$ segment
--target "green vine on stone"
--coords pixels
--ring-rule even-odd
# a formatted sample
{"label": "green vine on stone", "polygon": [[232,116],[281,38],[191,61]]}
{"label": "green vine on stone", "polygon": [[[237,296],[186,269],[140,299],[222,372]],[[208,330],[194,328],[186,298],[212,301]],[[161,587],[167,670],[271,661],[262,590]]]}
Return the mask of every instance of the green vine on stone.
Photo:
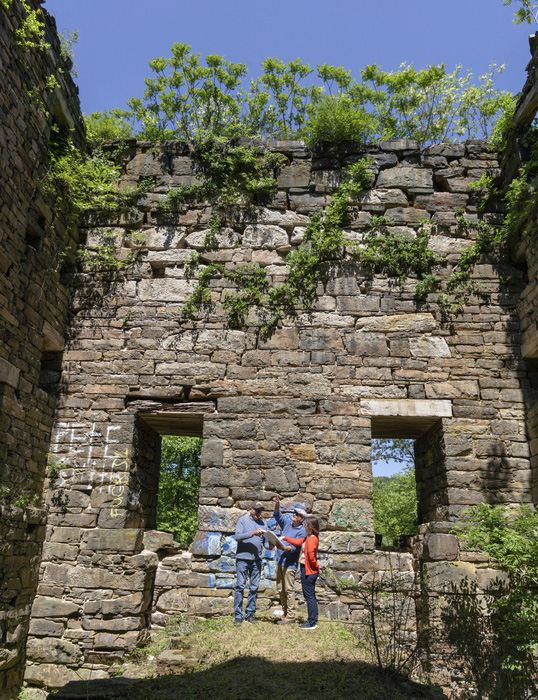
{"label": "green vine on stone", "polygon": [[439,279],[433,272],[433,268],[441,262],[440,258],[429,246],[431,223],[424,221],[414,237],[393,226],[393,221],[387,216],[373,216],[368,223],[363,246],[357,252],[359,261],[370,271],[386,274],[390,277],[397,277],[401,286],[411,274],[416,277],[415,299],[420,302],[424,300],[428,294],[435,291],[439,284]]}
{"label": "green vine on stone", "polygon": [[[231,327],[244,326],[249,309],[255,309],[259,315],[262,325],[260,333],[263,339],[269,337],[274,331],[284,315],[293,316],[299,311],[310,308],[315,299],[317,286],[331,262],[339,262],[345,254],[347,242],[342,229],[349,221],[350,204],[371,184],[370,162],[365,159],[347,167],[345,179],[333,194],[331,202],[325,211],[311,217],[301,244],[287,256],[288,276],[286,281],[277,285],[272,285],[265,269],[253,264],[241,265],[232,270],[228,269],[221,263],[212,263],[203,267],[198,267],[196,287],[183,308],[183,317],[193,318],[197,310],[211,305],[210,283],[216,275],[233,283],[235,290],[226,290],[222,305],[228,312],[228,321]],[[203,253],[197,256],[193,271],[200,265]]]}

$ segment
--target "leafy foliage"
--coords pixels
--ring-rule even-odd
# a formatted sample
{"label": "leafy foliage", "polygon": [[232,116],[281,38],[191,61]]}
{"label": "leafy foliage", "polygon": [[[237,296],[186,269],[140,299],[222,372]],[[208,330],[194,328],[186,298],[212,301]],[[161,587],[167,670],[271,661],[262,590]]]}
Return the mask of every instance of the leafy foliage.
{"label": "leafy foliage", "polygon": [[200,455],[202,442],[200,438],[170,436],[163,436],[161,443],[161,468],[158,493],[157,518],[157,529],[171,532],[175,538],[183,547],[187,547],[193,541],[198,525],[197,513],[201,471]]}
{"label": "leafy foliage", "polygon": [[373,492],[374,520],[374,530],[376,534],[381,534],[388,543],[397,539],[399,535],[409,535],[418,534],[417,519],[417,502],[415,472],[414,466],[407,466],[401,472],[388,477],[374,477]]}
{"label": "leafy foliage", "polygon": [[538,513],[526,504],[513,511],[501,506],[481,504],[470,508],[464,515],[462,525],[457,528],[457,533],[470,547],[488,555],[510,575],[509,587],[499,585],[495,591],[491,591],[490,614],[495,632],[503,642],[500,670],[506,684],[520,690],[514,695],[503,694],[502,697],[525,698],[529,687],[538,690],[538,677],[533,657],[538,647]]}
{"label": "leafy foliage", "polygon": [[133,136],[133,128],[128,119],[128,114],[125,110],[113,109],[114,110],[100,112],[98,111],[84,116],[88,143],[93,147],[99,146],[104,140],[119,140]]}
{"label": "leafy foliage", "polygon": [[429,246],[429,228],[425,223],[413,237],[392,226],[393,222],[387,217],[379,217],[373,216],[368,224],[363,248],[359,253],[359,259],[364,266],[371,271],[384,273],[391,277],[397,277],[401,286],[412,273],[416,278],[417,284],[415,296],[417,300],[422,300],[439,285],[437,278],[432,272],[435,265],[439,264],[440,259]]}
{"label": "leafy foliage", "polygon": [[401,535],[410,535],[418,533],[417,524],[417,500],[414,461],[414,439],[397,438],[395,439],[373,439],[371,457],[373,466],[377,462],[393,461],[403,465],[402,471],[388,477],[374,477],[373,482],[374,532],[383,536],[384,542],[390,545]]}
{"label": "leafy foliage", "polygon": [[[515,0],[522,5],[514,12],[514,18],[513,23],[520,24],[525,22],[530,24],[534,21],[538,21],[536,16],[537,4],[531,2],[531,0]],[[506,6],[512,4],[513,0],[503,0],[503,4]]]}
{"label": "leafy foliage", "polygon": [[[463,73],[460,65],[450,74],[443,63],[418,70],[411,65],[402,64],[397,72],[386,72],[374,64],[362,69],[356,80],[347,69],[320,63],[316,69],[298,59],[286,63],[277,58],[263,60],[261,76],[251,81],[247,90],[242,86],[249,70],[245,64],[226,61],[222,56],[211,54],[202,59],[200,54],[193,54],[189,45],[174,43],[169,57],[160,57],[149,61],[153,76],[146,79],[146,86],[142,97],[128,100],[128,115],[138,126],[138,136],[152,141],[171,139],[190,141],[208,133],[218,137],[256,136],[301,137],[313,146],[320,142],[355,141],[369,143],[382,139],[401,138],[416,139],[420,145],[475,136],[489,138],[494,121],[502,114],[513,109],[513,96],[495,88],[495,80],[505,67],[492,64],[489,71],[475,80],[471,72]],[[318,82],[312,80],[314,71]]]}
{"label": "leafy foliage", "polygon": [[393,461],[404,464],[408,467],[414,464],[414,439],[394,438],[388,439],[372,439],[371,457],[372,462],[385,461]]}
{"label": "leafy foliage", "polygon": [[[331,203],[323,213],[312,216],[301,244],[287,256],[288,276],[287,281],[273,286],[264,269],[255,265],[243,265],[230,270],[220,263],[212,263],[200,268],[201,256],[194,260],[193,269],[197,271],[198,277],[196,288],[183,309],[183,314],[188,317],[194,316],[196,310],[208,305],[211,299],[209,285],[214,276],[224,277],[234,284],[236,290],[227,290],[223,306],[229,311],[229,323],[233,328],[244,325],[249,308],[256,308],[262,321],[261,336],[266,337],[271,335],[284,315],[294,316],[298,310],[309,308],[315,299],[317,285],[330,263],[341,259],[347,246],[342,227],[349,217],[349,207],[353,199],[358,197],[371,180],[368,161],[362,160],[347,168],[346,178],[333,194]],[[210,249],[213,245],[214,237],[208,236],[205,248]]]}
{"label": "leafy foliage", "polygon": [[502,231],[497,230],[485,221],[469,221],[460,213],[457,220],[459,232],[474,232],[475,242],[462,251],[457,264],[447,281],[446,292],[440,293],[438,303],[445,312],[454,313],[460,313],[472,294],[478,294],[482,293],[480,286],[472,279],[471,275],[474,267],[479,261],[482,255],[491,252],[501,253],[506,242]]}

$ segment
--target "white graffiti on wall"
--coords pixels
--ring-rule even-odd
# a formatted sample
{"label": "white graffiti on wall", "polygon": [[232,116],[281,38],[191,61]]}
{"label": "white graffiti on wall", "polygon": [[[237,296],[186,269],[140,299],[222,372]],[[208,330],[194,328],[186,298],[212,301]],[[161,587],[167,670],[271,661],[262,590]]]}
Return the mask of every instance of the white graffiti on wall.
{"label": "white graffiti on wall", "polygon": [[[51,443],[51,451],[61,463],[65,451],[74,456],[72,463],[59,471],[59,475],[55,483],[55,488],[64,488],[78,484],[85,484],[91,487],[103,486],[108,479],[108,493],[112,496],[111,517],[119,517],[122,513],[117,509],[123,504],[129,473],[129,459],[128,448],[123,453],[116,448],[120,442],[117,434],[122,430],[120,425],[107,425],[104,434],[94,421],[89,431],[88,424],[60,422],[55,425]],[[98,448],[104,445],[102,457],[96,454]]]}

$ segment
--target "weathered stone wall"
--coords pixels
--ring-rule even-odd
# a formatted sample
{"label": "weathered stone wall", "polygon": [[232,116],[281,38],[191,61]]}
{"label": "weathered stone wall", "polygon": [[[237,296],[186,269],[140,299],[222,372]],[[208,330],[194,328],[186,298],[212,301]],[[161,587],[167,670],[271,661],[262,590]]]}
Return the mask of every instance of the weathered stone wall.
{"label": "weathered stone wall", "polygon": [[[55,403],[54,390],[59,374],[65,327],[68,293],[59,280],[59,250],[69,247],[69,236],[61,213],[38,193],[37,182],[44,174],[51,119],[81,132],[77,92],[60,51],[54,21],[47,16],[45,39],[51,47],[47,50],[23,49],[14,39],[23,14],[20,2],[14,0],[9,10],[0,6],[0,61],[2,76],[0,95],[0,265],[0,408],[0,698],[7,698],[17,694],[24,670],[24,649],[30,609],[36,588],[41,546],[45,532],[45,512],[42,506],[43,481]],[[47,78],[54,75],[60,87],[51,92],[45,89]],[[31,0],[29,4],[33,9],[39,4]]]}
{"label": "weathered stone wall", "polygon": [[[29,505],[41,495],[47,451],[59,462],[59,474],[46,481],[48,520],[37,596],[33,602],[26,677],[31,684],[56,687],[72,679],[106,677],[108,666],[147,638],[149,629],[176,611],[202,615],[230,613],[234,570],[234,526],[252,498],[263,500],[269,516],[273,495],[304,505],[323,520],[320,557],[334,573],[367,582],[374,572],[397,572],[413,586],[418,566],[425,575],[417,607],[419,632],[431,634],[430,659],[445,688],[458,683],[459,660],[447,662],[446,637],[436,639],[453,587],[465,579],[484,591],[497,573],[478,555],[462,551],[450,530],[463,509],[477,502],[514,504],[533,501],[538,480],[538,422],[535,395],[537,253],[531,238],[525,239],[512,267],[484,257],[474,272],[485,294],[472,298],[461,314],[445,319],[434,294],[417,307],[412,280],[402,285],[351,265],[337,265],[319,289],[315,309],[283,324],[269,341],[261,341],[256,313],[243,330],[230,330],[219,305],[192,323],[181,320],[181,307],[193,287],[184,270],[193,250],[201,249],[211,211],[209,203],[162,215],[156,205],[172,187],[197,181],[188,146],[168,143],[154,151],[148,143],[127,143],[122,188],[152,177],[155,189],[129,218],[100,215],[81,223],[88,248],[102,244],[103,234],[116,233],[118,257],[138,249],[139,261],[115,276],[90,268],[60,280],[58,253],[72,244],[72,235],[54,204],[38,194],[52,120],[82,133],[75,88],[66,72],[57,71],[59,48],[53,21],[46,19],[50,51],[24,50],[13,41],[22,6],[15,0],[9,12],[0,7],[0,54],[5,76],[0,98],[1,257],[0,439],[2,499],[0,510],[0,699],[13,697],[22,678],[25,642],[45,527],[45,510]],[[420,149],[401,140],[358,151],[354,145],[311,155],[300,142],[277,142],[270,147],[287,157],[273,201],[231,222],[212,257],[230,266],[252,261],[263,265],[276,283],[285,277],[285,254],[301,241],[310,215],[326,206],[345,166],[368,153],[375,164],[372,188],[354,209],[346,236],[359,242],[372,214],[388,214],[396,226],[415,232],[426,218],[434,225],[432,245],[447,262],[446,277],[471,238],[456,227],[456,210],[477,219],[477,202],[469,186],[485,172],[500,177],[498,159],[479,141]],[[370,442],[372,437],[415,437],[421,530],[410,554],[388,554],[375,550],[372,524]],[[189,552],[181,552],[168,535],[154,531],[161,434],[204,435],[198,534]],[[365,606],[352,590],[337,594],[328,583],[319,589],[322,614],[361,621]],[[275,601],[274,563],[267,551],[259,607],[268,610]],[[528,123],[536,94],[534,60],[520,108],[521,122]],[[213,280],[213,301],[222,301],[226,283]],[[53,73],[61,87],[47,93],[44,83]],[[521,154],[513,152],[508,169],[512,174]],[[73,317],[65,330],[68,302]],[[73,288],[70,303],[64,281]]]}
{"label": "weathered stone wall", "polygon": [[[195,173],[187,146],[169,143],[157,148],[129,143],[123,186],[136,184],[141,177],[153,177],[155,187],[130,220],[95,217],[82,228],[88,248],[97,247],[105,234],[116,234],[118,257],[139,249],[139,261],[110,280],[91,267],[73,276],[72,319],[63,358],[61,392],[51,449],[63,468],[48,492],[49,515],[41,578],[35,605],[40,623],[29,648],[28,681],[54,685],[57,678],[106,675],[108,665],[146,637],[150,619],[157,625],[175,611],[207,615],[231,612],[234,569],[232,532],[251,499],[262,499],[269,516],[273,495],[304,504],[323,521],[320,557],[336,575],[349,574],[359,581],[385,566],[386,555],[374,550],[370,445],[371,437],[416,437],[422,537],[416,546],[433,568],[458,559],[449,530],[463,509],[474,503],[531,503],[531,473],[526,432],[526,406],[532,399],[533,373],[522,357],[517,306],[525,272],[484,256],[474,273],[485,294],[472,298],[461,314],[445,319],[434,294],[417,307],[413,279],[403,284],[349,265],[336,265],[329,279],[319,285],[315,309],[283,324],[269,340],[261,341],[255,313],[244,330],[229,329],[219,305],[194,321],[182,321],[181,308],[192,288],[184,267],[192,252],[201,248],[212,208],[196,204],[164,215],[155,206],[171,187],[194,181]],[[469,186],[485,172],[499,176],[497,157],[478,141],[419,150],[413,142],[398,141],[366,149],[374,164],[375,180],[354,211],[346,236],[359,241],[372,214],[385,214],[411,234],[425,218],[433,224],[432,246],[447,261],[446,277],[471,239],[456,226],[456,210],[463,209],[467,218],[477,219],[477,202]],[[326,206],[344,165],[366,154],[353,146],[311,155],[299,141],[271,145],[287,158],[273,202],[245,213],[220,238],[218,251],[205,254],[229,265],[258,261],[277,282],[285,277],[285,254],[301,241],[310,214]],[[160,434],[204,435],[198,533],[190,552],[178,552],[173,543],[154,532]],[[360,621],[365,609],[352,591],[339,596],[329,586],[319,591],[323,614]],[[268,555],[259,601],[262,610],[274,603],[274,564]],[[215,302],[223,299],[226,283],[217,278],[210,287]],[[53,626],[55,631],[51,645],[39,642]],[[510,274],[516,282],[509,288],[500,280]],[[413,567],[405,557],[398,565],[410,572]],[[55,607],[60,600],[69,606],[69,614]],[[421,610],[426,625],[431,609]]]}

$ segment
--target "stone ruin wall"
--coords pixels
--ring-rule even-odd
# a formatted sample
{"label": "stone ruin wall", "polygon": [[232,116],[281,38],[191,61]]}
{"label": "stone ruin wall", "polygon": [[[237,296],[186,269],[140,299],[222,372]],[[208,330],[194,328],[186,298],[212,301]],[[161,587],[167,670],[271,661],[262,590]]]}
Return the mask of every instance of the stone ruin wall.
{"label": "stone ruin wall", "polygon": [[[42,542],[45,536],[46,512],[41,502],[45,468],[55,405],[48,381],[60,370],[59,361],[65,332],[68,292],[59,281],[58,250],[69,245],[69,233],[53,203],[36,193],[36,183],[43,175],[51,120],[82,132],[77,90],[61,57],[54,19],[47,17],[45,40],[51,45],[48,51],[25,50],[16,44],[14,35],[21,18],[21,4],[16,0],[9,11],[0,6],[0,62],[2,81],[0,93],[0,330],[2,341],[0,348],[0,623],[0,698],[9,697],[21,684],[24,670],[24,649],[29,623],[30,608],[35,594]],[[60,87],[48,93],[44,83],[49,75],[54,75]],[[27,96],[33,90],[34,98]]]}
{"label": "stone ruin wall", "polygon": [[[230,330],[218,306],[194,322],[181,321],[180,309],[193,286],[185,277],[185,263],[202,244],[211,211],[209,205],[190,206],[163,217],[155,207],[171,187],[194,182],[195,174],[187,146],[167,143],[154,152],[149,144],[131,142],[125,161],[125,187],[151,176],[155,186],[130,222],[96,216],[80,229],[88,248],[97,247],[108,232],[116,235],[119,258],[138,248],[139,260],[112,283],[90,269],[70,276],[72,319],[65,347],[51,451],[63,465],[58,478],[47,486],[48,527],[28,649],[27,681],[52,686],[83,677],[105,677],[110,664],[147,638],[148,630],[176,611],[205,616],[232,613],[234,524],[253,498],[262,500],[269,515],[274,494],[302,504],[322,518],[321,559],[336,574],[367,581],[372,572],[396,567],[412,579],[416,566],[425,571],[427,606],[418,606],[421,627],[437,625],[447,584],[467,576],[485,585],[495,574],[478,555],[462,552],[450,531],[462,510],[475,503],[519,503],[532,501],[532,477],[526,419],[533,400],[534,373],[522,356],[518,303],[526,284],[525,269],[483,257],[474,274],[488,294],[473,299],[461,314],[444,321],[435,294],[417,308],[412,280],[401,287],[392,280],[341,265],[319,289],[315,309],[284,325],[267,342],[260,339],[254,314],[245,330]],[[477,218],[477,201],[468,186],[485,172],[500,174],[497,158],[479,141],[420,149],[412,142],[398,140],[367,149],[375,164],[375,184],[355,209],[347,236],[357,241],[372,214],[388,214],[399,227],[416,230],[424,218],[434,223],[432,245],[448,262],[446,275],[469,240],[457,232],[455,212],[462,208],[469,219]],[[287,156],[274,200],[229,227],[213,255],[228,265],[256,261],[277,281],[285,276],[285,254],[301,240],[309,215],[327,205],[344,165],[365,154],[352,147],[311,155],[300,142],[277,142],[270,147]],[[374,547],[370,445],[371,437],[416,437],[421,534],[414,542],[414,554],[380,552]],[[161,434],[204,435],[198,532],[190,551],[180,552],[168,536],[154,531]],[[352,591],[339,595],[328,585],[320,591],[321,612],[329,617],[360,621],[365,612]],[[275,604],[274,563],[268,557],[258,602],[261,611]],[[216,279],[212,284],[213,299],[222,300],[226,284]],[[450,669],[434,677],[450,687]],[[500,281],[508,275],[517,281],[509,288]]]}
{"label": "stone ruin wall", "polygon": [[[154,179],[156,194],[147,196],[134,221],[107,219],[81,224],[87,246],[99,245],[102,227],[117,232],[120,255],[139,247],[141,260],[112,285],[90,271],[59,277],[53,252],[68,235],[49,203],[33,196],[48,142],[48,123],[38,105],[29,104],[21,91],[24,83],[41,87],[59,51],[52,20],[46,29],[52,52],[26,54],[12,42],[17,16],[0,9],[0,57],[7,68],[0,129],[2,168],[2,345],[0,360],[1,439],[4,474],[40,493],[48,451],[63,463],[59,475],[46,483],[47,509],[2,506],[0,568],[0,698],[14,696],[22,675],[28,618],[48,510],[46,539],[28,640],[27,682],[55,687],[73,679],[106,677],[108,666],[147,638],[149,629],[175,611],[206,615],[231,613],[233,532],[237,518],[254,496],[269,506],[274,493],[305,504],[325,523],[319,554],[332,571],[366,581],[373,572],[394,567],[412,577],[413,567],[428,572],[418,604],[419,628],[436,625],[450,584],[466,575],[484,588],[494,573],[479,556],[461,551],[450,530],[462,509],[476,502],[529,503],[536,488],[538,425],[535,397],[536,251],[532,243],[521,248],[514,268],[483,259],[475,272],[490,297],[473,299],[462,314],[444,323],[434,295],[417,309],[411,281],[402,288],[383,277],[340,268],[320,290],[315,309],[261,342],[253,319],[246,330],[229,330],[218,310],[190,325],[180,322],[179,309],[191,289],[184,272],[191,250],[199,249],[211,209],[193,206],[164,221],[156,214],[156,201],[175,185],[192,183],[195,176],[187,148],[171,143],[153,153],[147,144],[130,143],[123,182],[127,186],[148,175]],[[477,217],[477,206],[468,185],[488,169],[499,175],[497,158],[479,142],[419,150],[411,142],[391,142],[369,150],[376,165],[376,183],[355,212],[348,236],[357,239],[370,215],[386,213],[401,227],[416,229],[422,217],[436,224],[432,245],[452,264],[467,242],[455,230],[455,211],[463,207],[468,218]],[[301,240],[308,215],[326,205],[343,165],[359,154],[350,148],[312,155],[298,142],[272,145],[288,158],[273,202],[236,226],[217,254],[223,262],[259,261],[276,280],[282,279],[285,253]],[[372,531],[370,437],[415,437],[422,527],[411,554],[376,551]],[[168,536],[154,530],[160,434],[204,434],[198,534],[190,552],[181,552]],[[56,75],[62,88],[45,97],[56,120],[65,125],[80,124],[75,88],[65,73]],[[361,604],[349,591],[339,596],[328,586],[320,591],[321,611],[332,618],[361,620]],[[268,558],[259,599],[261,610],[274,602],[274,568]],[[446,672],[432,674],[448,689],[454,678],[445,657]],[[70,327],[64,332],[68,287],[72,289]],[[518,281],[508,289],[500,280],[508,274]],[[222,297],[222,283],[214,282],[213,296]]]}

